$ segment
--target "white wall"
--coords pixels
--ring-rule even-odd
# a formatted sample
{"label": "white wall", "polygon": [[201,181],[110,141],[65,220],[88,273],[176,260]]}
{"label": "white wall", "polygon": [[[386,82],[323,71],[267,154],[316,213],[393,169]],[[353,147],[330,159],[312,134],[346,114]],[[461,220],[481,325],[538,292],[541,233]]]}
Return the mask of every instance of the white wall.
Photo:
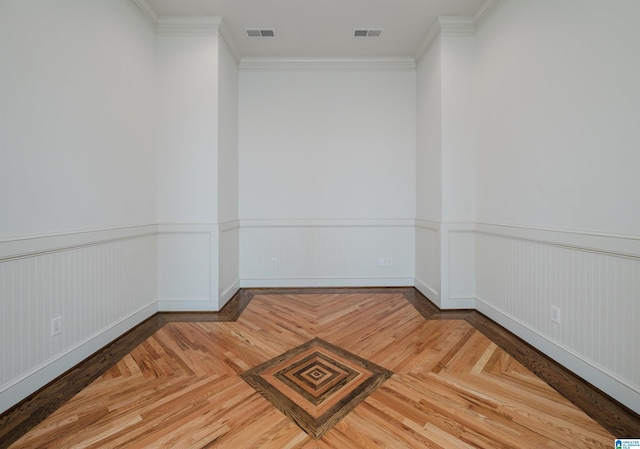
{"label": "white wall", "polygon": [[[240,158],[241,278],[244,286],[295,285],[407,285],[413,282],[414,260],[413,218],[415,214],[415,71],[395,68],[361,70],[357,67],[350,70],[330,67],[287,70],[275,65],[264,70],[240,69]],[[381,256],[385,262],[379,266]]]}
{"label": "white wall", "polygon": [[219,41],[216,28],[212,28],[209,32],[195,34],[175,29],[169,34],[160,33],[157,38],[160,106],[159,146],[157,166],[158,174],[158,286],[159,308],[163,310],[218,310],[218,141],[219,98],[218,93]]}
{"label": "white wall", "polygon": [[423,220],[440,221],[442,216],[442,86],[441,37],[438,35],[418,62],[417,67],[417,107],[416,118],[417,126],[416,183],[416,217]]}
{"label": "white wall", "polygon": [[[640,29],[635,21],[640,13],[639,2],[619,1],[567,1],[505,2],[476,34],[475,108],[477,163],[477,297],[479,310],[506,326],[627,406],[640,412],[640,361],[635,343],[640,340],[637,324],[640,270],[640,151],[640,131],[637,124],[640,113],[640,87],[636,79],[640,69]],[[551,305],[561,308],[561,324],[550,322]]]}
{"label": "white wall", "polygon": [[640,113],[640,86],[637,81],[640,65],[640,54],[637,43],[640,31],[634,20],[640,6],[637,2],[617,0],[612,2],[566,1],[508,2],[499,9],[489,25],[478,34],[477,109],[478,137],[478,221],[485,222],[636,235],[640,227],[640,187],[637,170],[640,165],[640,130],[636,122]]}
{"label": "white wall", "polygon": [[[156,309],[155,164],[155,35],[124,0],[64,1],[0,1],[0,194],[0,394],[0,413],[30,394],[152,314]],[[51,337],[51,318],[62,317],[62,333]]]}
{"label": "white wall", "polygon": [[240,215],[242,219],[382,219],[413,218],[415,213],[415,73],[411,70],[240,70],[240,116],[241,126],[240,159]]}
{"label": "white wall", "polygon": [[218,56],[219,69],[218,115],[219,119],[218,148],[218,220],[220,224],[219,231],[219,255],[218,310],[233,296],[240,286],[239,271],[239,240],[240,236],[239,207],[239,156],[238,152],[239,128],[239,76],[238,63],[228,43],[220,35]]}
{"label": "white wall", "polygon": [[160,106],[159,149],[157,166],[158,174],[157,192],[158,198],[158,223],[212,223],[217,221],[218,119],[218,36],[214,29],[210,34],[199,35],[181,34],[161,34],[157,37]]}
{"label": "white wall", "polygon": [[89,5],[85,2],[71,0],[55,6],[44,0],[4,1],[0,4],[0,115],[0,238],[135,225],[150,224],[155,222],[154,154],[155,134],[155,66],[152,34],[124,1],[98,1]]}
{"label": "white wall", "polygon": [[440,223],[442,218],[442,76],[441,37],[438,35],[417,63],[416,83],[417,93],[416,125],[417,129],[416,156],[416,241],[415,286],[433,302],[440,305],[441,278]]}
{"label": "white wall", "polygon": [[474,50],[474,36],[470,34],[463,35],[451,34],[445,26],[441,32],[441,109],[441,140],[442,220],[446,222],[473,222],[475,218],[475,170],[476,164],[475,141],[475,128],[472,105],[473,98]]}
{"label": "white wall", "polygon": [[217,217],[219,222],[237,221],[239,217],[239,157],[238,153],[239,125],[239,76],[238,63],[225,40],[220,36],[219,41],[218,62],[218,163],[218,212]]}
{"label": "white wall", "polygon": [[461,33],[456,28],[453,33],[446,20],[442,19],[439,24],[440,31],[430,44],[418,62],[417,80],[418,86],[418,107],[416,116],[418,131],[417,162],[417,187],[416,258],[415,286],[441,308],[473,308],[475,301],[475,247],[474,232],[475,206],[475,138],[472,108],[474,39],[471,33]]}

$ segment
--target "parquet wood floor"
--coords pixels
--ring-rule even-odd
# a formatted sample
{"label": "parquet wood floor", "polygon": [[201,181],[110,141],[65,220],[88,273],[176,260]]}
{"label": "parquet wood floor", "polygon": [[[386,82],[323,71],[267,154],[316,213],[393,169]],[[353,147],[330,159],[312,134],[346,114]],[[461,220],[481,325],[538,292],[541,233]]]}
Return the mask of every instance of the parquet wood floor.
{"label": "parquet wood floor", "polygon": [[[613,448],[613,436],[463,319],[424,319],[401,293],[340,293],[332,294],[257,294],[236,322],[173,322],[166,324],[87,387],[11,446],[15,448],[148,448],[302,448],[306,449],[385,448]],[[243,380],[240,374],[317,337],[393,372],[392,376],[317,440],[310,436]]]}

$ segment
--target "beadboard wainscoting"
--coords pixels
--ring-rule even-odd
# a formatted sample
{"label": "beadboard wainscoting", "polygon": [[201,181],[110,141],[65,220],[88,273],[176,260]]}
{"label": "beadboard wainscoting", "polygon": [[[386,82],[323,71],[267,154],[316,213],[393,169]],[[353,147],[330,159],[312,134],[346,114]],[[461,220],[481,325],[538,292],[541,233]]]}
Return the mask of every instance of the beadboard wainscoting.
{"label": "beadboard wainscoting", "polygon": [[218,225],[214,223],[204,224],[158,224],[158,307],[160,311],[218,311]]}
{"label": "beadboard wainscoting", "polygon": [[475,224],[467,222],[442,222],[441,227],[441,256],[442,260],[441,273],[441,308],[448,309],[470,309],[475,308]]}
{"label": "beadboard wainscoting", "polygon": [[[151,225],[0,240],[0,373],[0,414],[141,322],[157,312],[156,293],[157,277],[156,226]],[[52,319],[60,317],[60,332],[52,337]]]}
{"label": "beadboard wainscoting", "polygon": [[189,224],[158,224],[158,306],[160,311],[219,311],[240,287],[239,272],[239,221],[223,223]]}
{"label": "beadboard wainscoting", "polygon": [[437,305],[441,307],[440,294],[441,289],[440,276],[441,261],[440,258],[440,222],[417,219],[415,229],[416,247],[415,286],[419,291]]}
{"label": "beadboard wainscoting", "polygon": [[413,286],[415,275],[415,221],[411,219],[393,220],[241,220],[240,237],[240,278],[242,287],[319,287],[342,286]]}
{"label": "beadboard wainscoting", "polygon": [[442,309],[471,309],[475,307],[475,224],[468,222],[440,222],[418,219],[416,223],[416,260],[415,287]]}
{"label": "beadboard wainscoting", "polygon": [[[640,362],[637,345],[640,340],[640,326],[637,320],[640,312],[640,237],[611,235],[477,223],[476,228],[476,305],[477,309],[633,410],[640,411]],[[551,321],[551,307],[559,308],[559,323]]]}

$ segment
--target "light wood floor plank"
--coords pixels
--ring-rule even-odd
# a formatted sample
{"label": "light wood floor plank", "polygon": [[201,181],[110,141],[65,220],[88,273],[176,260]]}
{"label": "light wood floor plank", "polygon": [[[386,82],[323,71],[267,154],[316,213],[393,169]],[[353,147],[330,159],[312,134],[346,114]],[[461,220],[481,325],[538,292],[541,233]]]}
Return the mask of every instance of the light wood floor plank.
{"label": "light wood floor plank", "polygon": [[[271,448],[275,449],[416,448],[613,448],[613,436],[463,319],[427,320],[400,293],[257,294],[236,322],[175,322],[166,324],[63,406],[13,444],[11,448],[120,448]],[[238,375],[304,344],[316,337],[395,373],[316,441]]]}

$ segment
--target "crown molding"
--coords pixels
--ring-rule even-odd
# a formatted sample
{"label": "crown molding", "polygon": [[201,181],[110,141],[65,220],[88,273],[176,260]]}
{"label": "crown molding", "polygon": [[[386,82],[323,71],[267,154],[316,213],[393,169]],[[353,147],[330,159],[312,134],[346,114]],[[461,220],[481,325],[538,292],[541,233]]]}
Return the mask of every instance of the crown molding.
{"label": "crown molding", "polygon": [[419,61],[424,55],[432,44],[440,34],[440,27],[437,21],[429,30],[427,34],[421,44],[418,50],[414,56],[415,62]]}
{"label": "crown molding", "polygon": [[240,60],[240,69],[249,70],[415,70],[416,66],[414,57],[374,58],[279,58],[245,57]]}
{"label": "crown molding", "polygon": [[441,35],[452,36],[471,36],[476,32],[472,17],[443,16],[437,17]]}
{"label": "crown molding", "polygon": [[489,17],[499,9],[505,2],[505,0],[487,0],[473,18],[474,27],[476,31],[486,22]]}
{"label": "crown molding", "polygon": [[146,0],[128,0],[128,2],[145,21],[155,29],[158,23],[158,17],[151,7],[148,4]]}
{"label": "crown molding", "polygon": [[[222,27],[222,18],[213,16],[193,17],[174,17],[158,16],[145,0],[127,0],[134,8],[147,22],[153,26],[157,34],[217,34]],[[227,42],[228,47],[235,47]]]}
{"label": "crown molding", "polygon": [[222,38],[223,42],[233,56],[238,64],[241,58],[240,54],[230,34],[223,18],[219,17],[159,17],[152,8],[148,5],[147,0],[126,0],[134,9],[153,29],[158,34],[166,35],[175,34],[196,34],[205,35],[218,33]]}
{"label": "crown molding", "polygon": [[185,34],[206,35],[214,35],[218,34],[221,22],[221,17],[161,17],[158,18],[156,30],[159,35]]}
{"label": "crown molding", "polygon": [[474,17],[454,16],[440,16],[429,30],[414,57],[417,62],[422,58],[428,49],[433,43],[438,35],[455,36],[472,36],[486,21],[506,0],[486,0]]}
{"label": "crown molding", "polygon": [[226,25],[226,20],[222,19],[219,26],[218,30],[222,41],[227,48],[235,59],[237,64],[239,64],[241,60],[241,56],[230,34]]}

